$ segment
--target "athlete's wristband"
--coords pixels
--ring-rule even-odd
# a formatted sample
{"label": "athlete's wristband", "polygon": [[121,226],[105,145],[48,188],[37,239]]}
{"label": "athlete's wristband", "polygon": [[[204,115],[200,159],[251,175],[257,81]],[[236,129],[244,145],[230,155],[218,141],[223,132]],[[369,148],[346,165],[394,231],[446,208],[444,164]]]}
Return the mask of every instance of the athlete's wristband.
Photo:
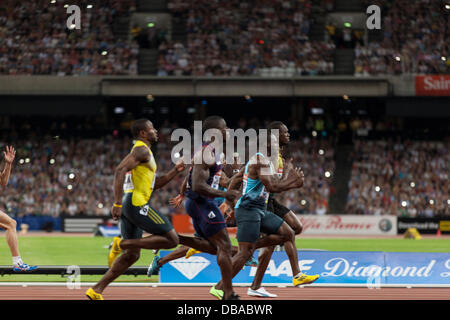
{"label": "athlete's wristband", "polygon": [[113,206],[114,207],[118,208],[122,208],[122,206],[123,205],[114,203]]}

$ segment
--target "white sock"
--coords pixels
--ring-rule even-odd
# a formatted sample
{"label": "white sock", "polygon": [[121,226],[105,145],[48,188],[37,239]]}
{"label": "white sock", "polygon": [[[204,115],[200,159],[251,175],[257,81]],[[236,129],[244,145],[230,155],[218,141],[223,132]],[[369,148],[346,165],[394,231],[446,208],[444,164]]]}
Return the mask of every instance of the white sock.
{"label": "white sock", "polygon": [[299,277],[302,273],[303,272],[299,271],[301,272],[294,276],[294,278],[295,278]]}
{"label": "white sock", "polygon": [[18,265],[23,264],[23,262],[20,256],[14,256],[16,257],[12,257],[13,261],[13,265]]}

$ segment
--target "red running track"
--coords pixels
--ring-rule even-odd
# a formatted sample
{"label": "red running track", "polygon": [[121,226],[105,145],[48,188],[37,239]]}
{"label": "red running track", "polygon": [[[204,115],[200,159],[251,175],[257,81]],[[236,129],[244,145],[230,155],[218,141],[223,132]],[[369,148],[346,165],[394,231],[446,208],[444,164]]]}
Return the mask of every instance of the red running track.
{"label": "red running track", "polygon": [[[299,288],[289,287],[285,288],[271,287],[265,288],[270,292],[279,295],[274,299],[262,299],[267,301],[274,300],[450,300],[450,288],[382,288],[378,289],[358,288],[314,287],[307,287]],[[216,300],[209,293],[209,287],[108,287],[103,294],[105,300]],[[10,286],[0,287],[0,300],[88,300],[84,294],[87,289],[84,285],[81,289],[68,289],[67,287],[55,286],[30,286],[26,287]],[[242,300],[260,300],[263,298],[258,298],[247,296],[247,287],[235,287],[236,293],[240,295]]]}

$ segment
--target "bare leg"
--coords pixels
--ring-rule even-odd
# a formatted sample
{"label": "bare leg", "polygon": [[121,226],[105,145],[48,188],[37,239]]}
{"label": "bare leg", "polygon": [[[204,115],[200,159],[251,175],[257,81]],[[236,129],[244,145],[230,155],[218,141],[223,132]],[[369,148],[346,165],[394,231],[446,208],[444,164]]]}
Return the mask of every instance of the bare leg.
{"label": "bare leg", "polygon": [[278,234],[281,234],[287,238],[287,239],[284,244],[285,250],[290,262],[293,276],[296,276],[299,272],[300,274],[300,269],[298,263],[298,254],[297,249],[295,243],[295,233],[285,221],[281,226],[278,231]]}
{"label": "bare leg", "polygon": [[173,260],[175,260],[179,258],[184,257],[190,248],[186,246],[182,245],[170,253],[163,257],[158,261],[158,265],[161,266]]}
{"label": "bare leg", "polygon": [[151,235],[143,238],[137,239],[125,239],[120,242],[120,246],[123,250],[134,249],[170,249],[177,246],[179,242],[178,236],[176,232],[172,228],[172,230],[163,235]]}
{"label": "bare leg", "polygon": [[289,211],[283,218],[286,223],[292,228],[295,234],[295,235],[299,235],[302,231],[303,230],[303,226],[301,222],[297,217],[292,211]]}
{"label": "bare leg", "polygon": [[[196,250],[207,253],[215,255],[217,252],[216,248],[209,240],[199,237],[185,236],[179,235],[180,244],[187,247],[196,249]],[[232,246],[231,249],[231,253],[233,257],[238,251],[238,247],[236,246]]]}
{"label": "bare leg", "polygon": [[105,288],[112,282],[121,275],[132,265],[139,259],[140,255],[140,249],[127,249],[115,260],[112,266],[105,274],[99,282],[91,288],[97,293],[102,293]]}
{"label": "bare leg", "polygon": [[[272,255],[275,248],[275,246],[270,246],[272,247],[261,248],[258,258],[258,265],[253,282],[252,281],[251,289],[256,290],[261,287],[262,280],[266,271]],[[300,234],[302,232],[303,228],[302,224],[295,214],[290,210],[283,218],[286,223],[291,227],[296,235]]]}
{"label": "bare leg", "polygon": [[225,228],[220,231],[213,236],[208,239],[211,243],[217,247],[217,262],[220,268],[222,280],[222,286],[224,293],[224,299],[229,298],[233,293],[232,283],[233,273],[233,267],[231,255],[231,242],[229,238],[228,233]]}
{"label": "bare leg", "polygon": [[179,235],[179,239],[181,244],[191,248],[193,248],[202,252],[203,252],[215,255],[217,251],[216,246],[208,240],[200,237],[185,236]]}
{"label": "bare leg", "polygon": [[[243,267],[248,260],[252,255],[255,249],[255,245],[254,243],[246,242],[240,242],[239,245],[239,249],[238,253],[234,256],[233,255],[232,264],[232,277],[236,276]],[[217,283],[218,284],[214,287],[219,290],[223,290],[224,286],[223,278]]]}
{"label": "bare leg", "polygon": [[259,252],[258,260],[258,264],[254,279],[251,286],[251,289],[256,290],[260,288],[261,286],[262,280],[266,271],[272,255],[275,248],[275,246],[271,246],[269,247],[261,248]]}
{"label": "bare leg", "polygon": [[0,212],[0,227],[6,230],[6,240],[11,252],[12,256],[15,257],[20,256],[19,250],[18,247],[18,240],[16,228],[17,224],[15,220],[11,218],[5,213],[1,211]]}

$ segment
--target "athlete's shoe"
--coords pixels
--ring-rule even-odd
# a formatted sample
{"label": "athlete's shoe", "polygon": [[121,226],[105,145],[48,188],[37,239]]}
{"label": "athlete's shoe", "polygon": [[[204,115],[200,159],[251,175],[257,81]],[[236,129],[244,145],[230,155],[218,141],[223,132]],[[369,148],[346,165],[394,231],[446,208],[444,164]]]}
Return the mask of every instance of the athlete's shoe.
{"label": "athlete's shoe", "polygon": [[195,249],[191,248],[192,249],[189,249],[185,256],[186,260],[187,259],[193,255],[199,253],[200,253],[202,252]]}
{"label": "athlete's shoe", "polygon": [[240,300],[240,296],[233,292],[231,296],[227,299],[223,298],[225,297],[223,295],[222,300]]}
{"label": "athlete's shoe", "polygon": [[149,267],[147,272],[147,276],[149,277],[153,275],[158,275],[161,267],[162,266],[158,264],[158,262],[160,259],[160,257],[156,255],[155,255],[152,262]]}
{"label": "athlete's shoe", "polygon": [[248,289],[247,294],[250,296],[268,298],[274,298],[278,295],[267,292],[263,287],[258,288],[260,289],[254,290],[250,288]]}
{"label": "athlete's shoe", "polygon": [[122,251],[119,244],[121,240],[121,238],[119,237],[115,237],[114,236],[113,241],[108,257],[108,263],[109,267],[111,267],[113,263],[118,256]]}
{"label": "athlete's shoe", "polygon": [[224,299],[223,298],[224,293],[223,290],[216,289],[214,285],[210,290],[209,293],[215,297],[220,300]]}
{"label": "athlete's shoe", "polygon": [[86,296],[91,300],[104,300],[101,294],[97,293],[91,288],[89,288],[85,293]]}
{"label": "athlete's shoe", "polygon": [[293,278],[293,285],[296,286],[310,284],[316,281],[319,277],[319,275],[308,275],[301,273],[299,275]]}
{"label": "athlete's shoe", "polygon": [[14,265],[13,270],[15,272],[31,272],[37,269],[39,267],[35,266],[30,266],[27,264],[22,262],[21,264]]}
{"label": "athlete's shoe", "polygon": [[258,266],[258,260],[256,259],[252,256],[245,264],[245,266],[249,266],[256,267]]}

